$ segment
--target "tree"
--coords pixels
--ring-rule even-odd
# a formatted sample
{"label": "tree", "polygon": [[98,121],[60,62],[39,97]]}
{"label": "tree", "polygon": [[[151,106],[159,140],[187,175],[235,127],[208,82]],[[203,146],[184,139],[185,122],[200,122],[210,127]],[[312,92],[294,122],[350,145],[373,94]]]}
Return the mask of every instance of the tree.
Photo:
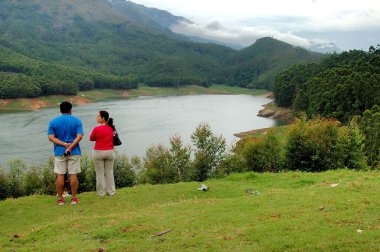
{"label": "tree", "polygon": [[225,139],[221,136],[216,136],[213,134],[209,125],[204,122],[197,127],[195,131],[191,136],[191,140],[195,147],[195,153],[194,168],[195,170],[194,179],[198,181],[203,181],[211,177],[213,173],[218,167],[221,163],[225,157],[226,143]]}

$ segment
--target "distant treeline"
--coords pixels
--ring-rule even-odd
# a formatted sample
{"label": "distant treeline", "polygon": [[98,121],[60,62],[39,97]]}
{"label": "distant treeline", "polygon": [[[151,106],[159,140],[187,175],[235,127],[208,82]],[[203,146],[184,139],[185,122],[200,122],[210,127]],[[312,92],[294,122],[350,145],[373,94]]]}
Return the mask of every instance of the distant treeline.
{"label": "distant treeline", "polygon": [[[154,52],[148,48],[144,55],[131,53],[124,59],[131,62],[126,63],[121,59],[115,59],[113,54],[105,55],[100,59],[88,59],[87,67],[82,66],[77,60],[73,59],[73,64],[59,62],[49,63],[43,60],[36,60],[22,54],[16,53],[6,47],[0,46],[0,98],[26,98],[57,94],[74,95],[80,90],[90,90],[94,88],[129,89],[138,87],[139,82],[152,86],[174,87],[188,85],[198,85],[207,87],[213,84],[224,84],[243,87],[271,89],[273,81],[277,73],[295,64],[304,62],[317,61],[321,56],[320,54],[309,52],[301,48],[294,48],[286,43],[267,38],[257,41],[255,45],[238,52],[224,47],[211,44],[198,44],[190,42],[180,41],[171,46],[182,48],[183,52],[174,52],[169,55]],[[126,69],[119,68],[134,61],[137,65],[132,69],[126,65]],[[174,49],[163,49],[169,45],[163,44],[160,50],[170,51]],[[148,53],[153,55],[150,60]]]}
{"label": "distant treeline", "polygon": [[346,122],[355,115],[360,115],[367,109],[371,109],[375,104],[380,105],[380,48],[371,46],[370,50],[367,52],[356,50],[331,55],[318,64],[315,63],[302,65],[297,65],[279,74],[276,78],[274,84],[274,94],[277,105],[284,107],[291,107],[297,111],[304,111],[310,117],[317,115],[336,118],[342,122]]}
{"label": "distant treeline", "polygon": [[23,56],[15,54],[4,48],[0,47],[0,98],[31,98],[41,96],[64,94],[62,95],[76,95],[79,90],[90,90],[96,88],[129,89],[138,87],[138,81],[136,77],[132,75],[120,77],[107,74],[97,73],[92,70],[82,69],[77,69],[70,67],[57,64],[48,64],[37,60],[33,60]]}

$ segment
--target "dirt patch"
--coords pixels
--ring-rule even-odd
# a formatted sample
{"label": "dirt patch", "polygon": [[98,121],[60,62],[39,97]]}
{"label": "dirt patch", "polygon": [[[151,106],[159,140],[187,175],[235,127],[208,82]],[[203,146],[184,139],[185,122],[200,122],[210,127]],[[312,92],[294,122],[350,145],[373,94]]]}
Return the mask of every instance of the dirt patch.
{"label": "dirt patch", "polygon": [[129,97],[130,95],[129,91],[123,91],[121,94],[122,97]]}
{"label": "dirt patch", "polygon": [[47,107],[49,106],[48,102],[40,100],[41,99],[35,98],[33,99],[27,99],[25,100],[29,100],[30,104],[30,109],[35,111],[40,109],[41,108]]}
{"label": "dirt patch", "polygon": [[[14,111],[36,111],[46,107],[57,106],[57,104],[53,104],[52,101],[45,100],[38,98],[19,98],[17,99],[0,99],[0,109],[11,112]],[[71,101],[70,102],[77,105],[81,105],[86,104],[90,102],[90,100],[86,98],[78,96],[72,96],[65,100]]]}
{"label": "dirt patch", "polygon": [[10,101],[10,99],[0,99],[0,108],[2,108],[6,106]]}
{"label": "dirt patch", "polygon": [[74,97],[70,97],[69,100],[72,103],[76,105],[81,105],[90,103],[90,100],[86,98],[79,96],[72,96]]}
{"label": "dirt patch", "polygon": [[262,128],[260,129],[252,130],[244,132],[236,133],[233,135],[240,138],[243,138],[247,136],[256,134],[257,133],[267,134],[270,128]]}

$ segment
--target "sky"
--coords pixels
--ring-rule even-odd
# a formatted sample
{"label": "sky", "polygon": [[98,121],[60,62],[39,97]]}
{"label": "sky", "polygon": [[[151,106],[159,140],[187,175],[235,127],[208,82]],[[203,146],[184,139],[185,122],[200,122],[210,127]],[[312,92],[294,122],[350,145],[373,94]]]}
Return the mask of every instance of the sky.
{"label": "sky", "polygon": [[132,2],[167,11],[176,16],[182,16],[194,23],[183,23],[172,27],[172,31],[189,35],[201,36],[210,39],[217,40],[232,44],[238,44],[245,47],[252,44],[261,37],[272,37],[292,44],[310,49],[314,48],[332,48],[336,47],[341,50],[361,49],[367,51],[371,45],[375,46],[380,44],[380,0],[375,0],[132,0]]}

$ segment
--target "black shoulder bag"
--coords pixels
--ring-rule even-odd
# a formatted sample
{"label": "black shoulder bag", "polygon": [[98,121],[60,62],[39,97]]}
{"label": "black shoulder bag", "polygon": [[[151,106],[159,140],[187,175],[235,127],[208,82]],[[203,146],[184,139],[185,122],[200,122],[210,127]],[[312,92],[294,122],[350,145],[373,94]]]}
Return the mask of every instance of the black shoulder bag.
{"label": "black shoulder bag", "polygon": [[122,145],[122,143],[120,139],[116,130],[115,128],[114,132],[113,141],[114,146],[118,146]]}

